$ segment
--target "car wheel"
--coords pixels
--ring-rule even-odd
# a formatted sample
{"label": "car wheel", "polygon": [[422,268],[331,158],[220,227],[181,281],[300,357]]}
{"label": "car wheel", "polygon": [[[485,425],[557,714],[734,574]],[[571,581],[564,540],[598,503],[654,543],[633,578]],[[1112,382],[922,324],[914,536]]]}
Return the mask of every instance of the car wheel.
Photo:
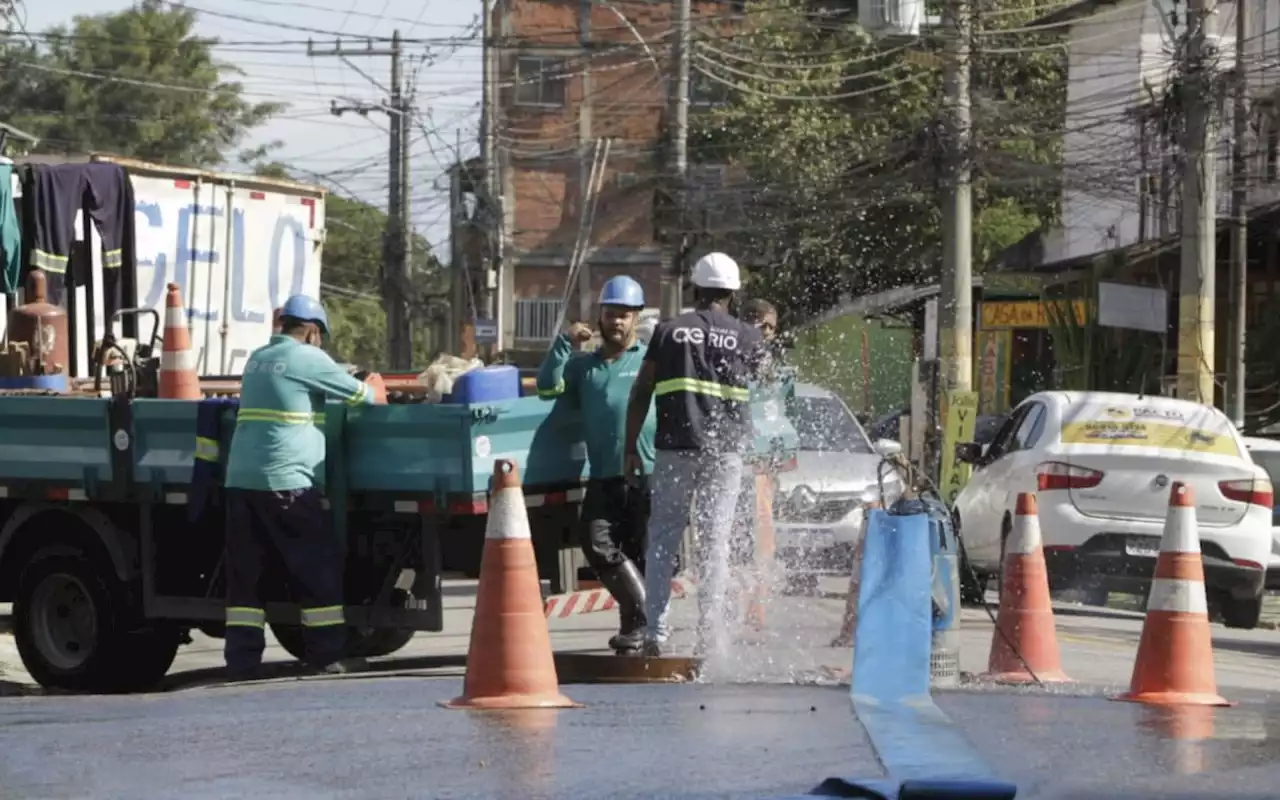
{"label": "car wheel", "polygon": [[1224,593],[1219,599],[1218,605],[1224,625],[1228,628],[1250,630],[1257,628],[1261,615],[1264,595],[1244,599],[1236,598]]}
{"label": "car wheel", "polygon": [[151,688],[166,674],[181,642],[181,632],[175,628],[141,628],[127,607],[124,588],[117,579],[109,563],[82,552],[68,553],[65,547],[46,555],[37,554],[21,575],[14,605],[14,639],[26,669],[41,686],[77,692],[130,692]]}
{"label": "car wheel", "polygon": [[1092,582],[1081,585],[1079,589],[1079,597],[1082,604],[1087,606],[1104,607],[1108,605],[1110,594],[1109,590],[1104,586],[1096,582]]}

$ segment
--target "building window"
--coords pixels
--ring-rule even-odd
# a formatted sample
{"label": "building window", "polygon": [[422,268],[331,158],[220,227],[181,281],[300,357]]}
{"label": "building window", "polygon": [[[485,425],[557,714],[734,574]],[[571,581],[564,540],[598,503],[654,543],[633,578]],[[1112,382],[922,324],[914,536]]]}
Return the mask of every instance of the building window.
{"label": "building window", "polygon": [[515,338],[520,340],[549,341],[558,333],[556,327],[564,302],[557,298],[518,298],[515,303],[516,319]]}
{"label": "building window", "polygon": [[566,59],[530,56],[520,56],[517,60],[515,75],[515,104],[520,106],[563,107],[566,101],[567,71]]}
{"label": "building window", "polygon": [[743,200],[744,186],[732,186],[729,179],[729,171],[727,165],[701,164],[689,165],[688,178],[688,210],[694,225],[701,231],[713,234],[742,228],[744,213]]}
{"label": "building window", "polygon": [[690,75],[689,99],[691,106],[707,108],[722,105],[728,102],[730,98],[730,89],[725,83],[709,77],[699,71],[695,70]]}

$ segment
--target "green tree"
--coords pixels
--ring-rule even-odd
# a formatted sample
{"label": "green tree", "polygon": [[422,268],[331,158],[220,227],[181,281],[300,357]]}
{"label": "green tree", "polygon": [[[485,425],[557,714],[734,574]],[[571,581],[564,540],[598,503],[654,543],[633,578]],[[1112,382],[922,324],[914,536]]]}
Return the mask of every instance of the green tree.
{"label": "green tree", "polygon": [[[732,87],[728,101],[693,118],[695,161],[729,164],[734,177],[729,192],[741,207],[740,224],[718,235],[703,236],[699,244],[730,247],[761,268],[752,273],[753,289],[776,300],[800,317],[833,305],[845,293],[860,294],[937,278],[941,257],[940,166],[951,150],[941,119],[941,62],[939,54],[874,39],[847,15],[824,17],[819,25],[807,0],[759,0],[749,12],[750,26],[730,38],[703,42],[694,63],[707,80]],[[994,106],[990,124],[975,130],[975,200],[975,265],[1023,237],[1054,215],[1057,183],[1043,178],[1043,165],[1057,163],[1052,135],[1010,110],[1027,111],[1023,98],[1038,91],[1032,116],[1039,121],[1057,96],[1045,90],[1055,76],[1056,55],[1009,58],[993,72],[975,72],[978,112]],[[987,147],[999,154],[984,158]],[[1010,75],[1027,79],[1023,87]]]}
{"label": "green tree", "polygon": [[[386,314],[380,299],[380,277],[382,273],[382,241],[388,218],[384,211],[370,204],[332,194],[326,199],[326,236],[323,253],[322,299],[330,317],[331,336],[328,349],[335,358],[372,369],[385,369],[389,365],[386,341]],[[432,253],[425,238],[414,236],[410,279],[415,313],[413,362],[416,369],[425,367],[440,348],[434,333],[447,317],[446,294],[448,290],[447,272]],[[262,176],[295,179],[285,164],[263,161],[275,146],[267,146],[241,154],[241,161],[253,164],[254,173]]]}
{"label": "green tree", "polygon": [[240,83],[226,79],[241,73],[232,66],[216,60],[212,47],[218,41],[194,35],[195,12],[156,0],[143,0],[133,7],[116,13],[75,17],[70,25],[54,27],[41,36],[40,46],[15,38],[0,46],[0,118],[43,138],[37,152],[78,153],[97,151],[186,166],[218,166],[246,133],[283,109],[283,103],[250,103]]}

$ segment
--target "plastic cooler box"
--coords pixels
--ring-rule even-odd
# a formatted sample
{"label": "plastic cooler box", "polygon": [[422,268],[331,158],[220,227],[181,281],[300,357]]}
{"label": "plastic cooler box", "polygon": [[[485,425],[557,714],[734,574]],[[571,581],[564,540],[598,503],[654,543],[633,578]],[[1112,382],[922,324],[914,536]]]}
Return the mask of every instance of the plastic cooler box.
{"label": "plastic cooler box", "polygon": [[517,368],[509,365],[496,365],[473,370],[460,375],[453,384],[453,390],[442,398],[444,403],[469,405],[505,400],[518,399],[521,395],[520,376]]}

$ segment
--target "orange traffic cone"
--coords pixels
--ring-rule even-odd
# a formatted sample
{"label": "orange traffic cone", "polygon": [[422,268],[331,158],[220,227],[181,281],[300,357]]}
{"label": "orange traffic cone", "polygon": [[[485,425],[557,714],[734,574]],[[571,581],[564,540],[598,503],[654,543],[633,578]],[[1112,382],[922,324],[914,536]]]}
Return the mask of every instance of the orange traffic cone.
{"label": "orange traffic cone", "polygon": [[1070,680],[1062,671],[1038,517],[1036,498],[1033,493],[1020,493],[1017,497],[1013,526],[1006,543],[1000,604],[985,679],[1008,683],[1043,682],[1064,682]]}
{"label": "orange traffic cone", "polygon": [[514,461],[498,460],[495,465],[477,600],[474,614],[462,696],[445,703],[445,707],[489,710],[580,707],[560,692],[519,475]]}
{"label": "orange traffic cone", "polygon": [[192,348],[179,286],[169,282],[167,289],[165,321],[159,378],[158,396],[163,399],[202,400],[204,396],[201,390],[197,367],[196,356]]}
{"label": "orange traffic cone", "polygon": [[1146,614],[1129,691],[1115,699],[1161,705],[1227,706],[1232,705],[1217,693],[1210,628],[1204,582],[1204,573],[1196,521],[1194,494],[1191,487],[1176,481],[1172,487],[1159,555],[1149,593]]}
{"label": "orange traffic cone", "polygon": [[746,613],[747,623],[756,630],[763,630],[766,622],[765,608],[769,579],[775,568],[775,534],[773,526],[773,481],[770,475],[762,472],[754,475],[755,487],[755,548],[756,574]]}
{"label": "orange traffic cone", "polygon": [[861,534],[854,549],[850,582],[846,599],[846,604],[840,632],[831,643],[830,647],[847,647],[853,645],[857,622],[857,612],[860,589],[860,576],[869,519],[873,510],[881,507],[879,501],[870,501],[864,508]]}

